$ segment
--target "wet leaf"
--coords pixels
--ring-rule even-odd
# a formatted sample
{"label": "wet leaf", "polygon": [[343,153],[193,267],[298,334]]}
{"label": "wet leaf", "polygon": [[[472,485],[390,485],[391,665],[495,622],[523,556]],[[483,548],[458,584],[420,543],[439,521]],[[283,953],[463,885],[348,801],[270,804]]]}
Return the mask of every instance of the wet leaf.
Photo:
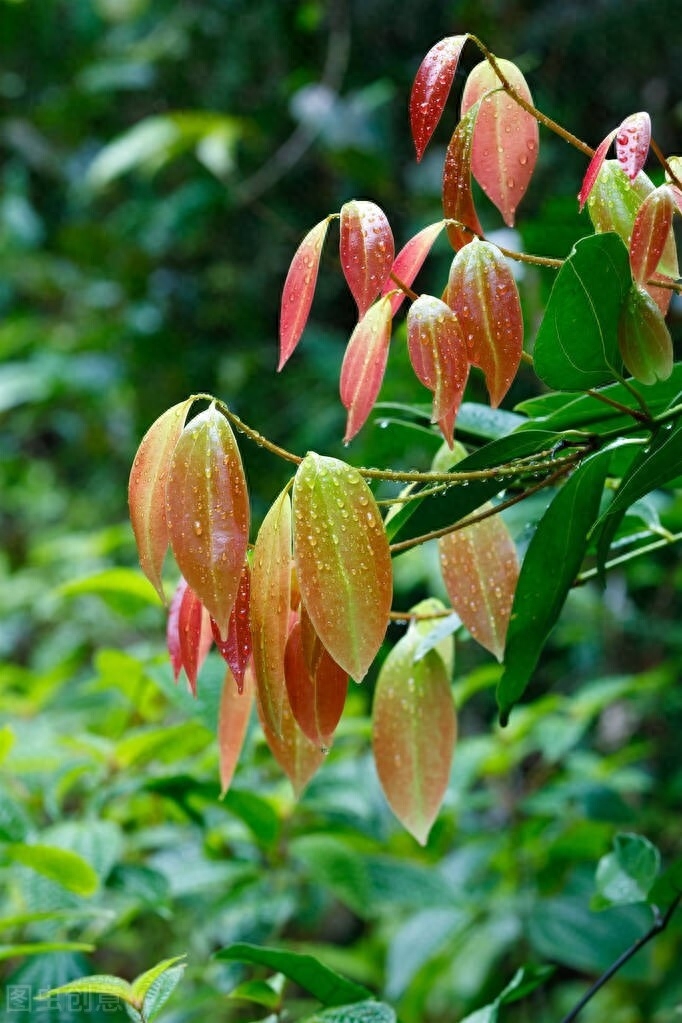
{"label": "wet leaf", "polygon": [[671,230],[674,207],[672,192],[669,186],[665,185],[655,189],[645,198],[636,214],[633,226],[630,245],[630,263],[634,280],[640,284],[645,284],[656,271],[663,254]]}
{"label": "wet leaf", "polygon": [[523,339],[523,321],[518,293],[512,273],[498,248],[490,243],[476,239],[459,251],[453,259],[445,296],[446,301],[456,314],[466,341],[470,362],[483,370],[492,407],[497,408],[515,377],[521,358]]}
{"label": "wet leaf", "polygon": [[195,399],[190,398],[169,409],[159,417],[146,433],[136,454],[130,474],[128,495],[131,521],[136,541],[141,568],[165,602],[161,572],[169,541],[169,536],[166,512],[166,483],[174,449],[182,433],[188,412]]}
{"label": "wet leaf", "polygon": [[327,217],[310,230],[301,243],[291,262],[282,293],[279,330],[280,352],[278,371],[281,370],[295,349],[306,326],[312,303],[317,279],[322,248],[326,235],[330,218]]}
{"label": "wet leaf", "polygon": [[166,642],[176,683],[183,666],[183,661],[180,646],[179,617],[182,600],[188,584],[181,576],[170,604],[166,628]]}
{"label": "wet leaf", "polygon": [[424,58],[419,68],[413,84],[410,100],[410,124],[418,161],[422,158],[425,149],[440,119],[453,82],[461,52],[467,37],[466,35],[446,37],[432,47]]}
{"label": "wet leaf", "polygon": [[648,154],[651,137],[651,122],[648,112],[639,112],[629,116],[623,121],[617,130],[615,147],[618,162],[632,182],[644,166]]}
{"label": "wet leaf", "polygon": [[[453,607],[475,640],[492,653],[501,662],[503,658],[507,629],[519,572],[516,548],[506,525],[500,515],[495,515],[439,539],[440,565],[446,589]],[[481,511],[493,506],[487,504]]]}
{"label": "wet leaf", "polygon": [[196,695],[198,673],[209,651],[213,641],[210,616],[199,599],[189,586],[185,586],[180,603],[177,622],[180,660],[186,674],[192,694]]}
{"label": "wet leaf", "polygon": [[[528,187],[537,161],[539,136],[537,121],[506,92],[500,88],[500,80],[488,61],[484,60],[471,71],[467,79],[462,99],[462,114],[466,113],[474,104],[481,100],[475,123],[471,159],[471,170],[475,179],[500,212],[508,226],[513,226],[517,207]],[[501,71],[520,96],[532,104],[532,97],[524,76],[512,62],[496,57]]]}
{"label": "wet leaf", "polygon": [[226,640],[222,640],[215,622],[212,622],[213,638],[221,655],[230,668],[240,689],[243,681],[245,668],[251,654],[252,646],[250,619],[250,585],[251,575],[248,561],[245,561],[239,583],[236,599],[230,616]]}
{"label": "wet leaf", "polygon": [[425,845],[447,789],[457,732],[456,716],[446,669],[440,657],[433,649],[416,662],[413,657],[421,635],[415,630],[403,637],[390,652],[381,668],[375,691],[372,719],[373,751],[381,786],[393,811],[404,826],[421,845]]}
{"label": "wet leaf", "polygon": [[308,738],[319,748],[331,747],[333,734],[343,711],[348,684],[348,675],[332,659],[317,636],[305,608],[301,607],[300,619],[294,623],[288,637],[285,656],[286,683],[289,705],[298,724]]}
{"label": "wet leaf", "polygon": [[395,253],[393,236],[386,216],[376,204],[363,200],[353,200],[342,205],[340,217],[340,258],[344,275],[358,307],[360,320],[381,292],[389,276]]}
{"label": "wet leaf", "polygon": [[242,686],[238,687],[236,680],[228,667],[222,689],[218,718],[218,740],[221,798],[226,794],[231,784],[248,728],[255,691],[255,682],[253,665],[251,662],[244,672]]}
{"label": "wet leaf", "polygon": [[216,623],[222,636],[226,634],[230,614],[236,598],[248,541],[249,523],[249,507],[245,476],[235,438],[227,420],[213,404],[186,426],[175,448],[170,468],[166,490],[166,503],[171,547],[180,571]]}
{"label": "wet leaf", "polygon": [[673,364],[673,348],[672,339],[659,308],[653,298],[643,288],[633,284],[623,305],[618,324],[618,334],[619,348],[624,364],[633,377],[642,383],[650,385],[659,380],[666,380],[672,372]]}
{"label": "wet leaf", "polygon": [[344,443],[348,443],[359,431],[365,422],[379,394],[385,370],[391,337],[392,319],[390,298],[383,297],[369,309],[356,326],[349,341],[343,360],[340,379],[340,393],[342,402],[348,413]]}
{"label": "wet leaf", "polygon": [[371,490],[357,471],[341,461],[310,452],[296,472],[293,494],[294,520],[294,556],[302,599],[317,634],[334,661],[358,682],[364,677],[383,640],[392,598],[392,572],[389,547],[382,520]]}
{"label": "wet leaf", "polygon": [[267,744],[276,760],[291,782],[296,798],[299,798],[307,785],[319,768],[326,753],[307,737],[296,722],[285,694],[282,704],[279,731],[275,732],[266,718],[259,690],[256,695],[256,701],[260,721]]}
{"label": "wet leaf", "polygon": [[581,212],[594,186],[609,149],[612,143],[616,133],[616,128],[608,134],[595,151],[591,159],[584,177],[578,197],[579,203],[579,209]]}
{"label": "wet leaf", "polygon": [[460,249],[468,244],[474,236],[484,234],[475,209],[471,184],[471,161],[475,121],[481,104],[476,102],[461,119],[452,136],[447,150],[444,165],[442,191],[444,216],[470,229],[466,230],[456,224],[447,224],[447,233],[453,248]]}
{"label": "wet leaf", "polygon": [[[436,239],[446,225],[441,221],[424,228],[405,244],[396,257],[390,272],[407,287],[411,287],[416,277],[431,249]],[[400,292],[391,296],[391,312],[394,317],[405,299],[405,292]],[[389,275],[381,294],[386,295],[398,286]]]}
{"label": "wet leaf", "polygon": [[422,295],[411,305],[407,318],[408,350],[411,363],[417,377],[434,395],[431,421],[438,423],[447,442],[452,448],[454,423],[462,399],[468,378],[469,361],[466,343],[457,317],[450,307],[439,299],[428,295]]}

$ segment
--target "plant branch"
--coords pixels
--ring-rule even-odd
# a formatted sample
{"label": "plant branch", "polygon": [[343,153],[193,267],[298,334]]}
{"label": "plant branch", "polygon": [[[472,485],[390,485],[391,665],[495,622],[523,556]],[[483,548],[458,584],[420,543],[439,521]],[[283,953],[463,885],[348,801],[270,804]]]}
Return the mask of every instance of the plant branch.
{"label": "plant branch", "polygon": [[419,296],[414,290],[407,285],[391,270],[390,275],[391,279],[403,293],[413,301],[418,300]]}
{"label": "plant branch", "polygon": [[637,420],[638,422],[649,423],[650,419],[644,412],[625,405],[593,389],[589,389],[586,393],[591,397],[608,405]]}
{"label": "plant branch", "polygon": [[[505,247],[494,242],[489,243],[494,244],[503,255],[516,261],[544,267],[559,269],[564,265],[565,260],[551,257],[546,257],[523,253]],[[469,233],[474,237],[485,240],[485,236],[480,234],[465,223],[455,218],[445,218],[442,223],[447,226],[452,226]],[[398,283],[397,279],[391,275],[394,280]]]}
{"label": "plant branch", "polygon": [[661,164],[673,184],[682,189],[682,183],[673,170],[664,154],[654,139],[651,138],[650,143],[650,147]]}
{"label": "plant branch", "polygon": [[[682,532],[674,534],[670,534],[662,538],[645,545],[636,548],[605,563],[604,570],[608,571],[640,556],[673,544],[682,540]],[[573,584],[574,587],[581,586],[599,575],[599,569],[595,568],[591,568],[579,574]]]}

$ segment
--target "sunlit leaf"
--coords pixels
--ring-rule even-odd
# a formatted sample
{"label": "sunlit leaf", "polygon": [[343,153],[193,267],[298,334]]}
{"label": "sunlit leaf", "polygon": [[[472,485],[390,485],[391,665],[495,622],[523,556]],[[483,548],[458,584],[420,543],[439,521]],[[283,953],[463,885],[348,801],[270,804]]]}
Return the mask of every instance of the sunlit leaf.
{"label": "sunlit leaf", "polygon": [[194,399],[190,398],[165,411],[147,431],[136,454],[130,474],[128,494],[131,521],[142,569],[161,597],[165,601],[161,574],[162,567],[169,542],[169,536],[166,512],[166,484],[174,449],[182,433],[187,415]]}
{"label": "sunlit leaf", "polygon": [[436,818],[447,788],[457,732],[456,715],[446,669],[440,657],[433,649],[416,662],[413,657],[421,636],[415,631],[405,635],[391,651],[382,666],[376,685],[372,717],[372,736],[374,756],[382,788],[393,811],[408,831],[423,845]]}
{"label": "sunlit leaf", "polygon": [[444,38],[432,47],[423,59],[413,83],[410,100],[410,124],[418,160],[421,160],[426,147],[440,119],[453,82],[462,48],[467,38],[466,34]]}
{"label": "sunlit leaf", "polygon": [[672,192],[669,186],[665,185],[655,189],[645,198],[636,215],[633,226],[630,245],[630,261],[633,277],[638,284],[645,284],[656,271],[663,254],[671,230],[674,207]]}
{"label": "sunlit leaf", "polygon": [[282,293],[279,325],[280,353],[278,371],[282,368],[295,349],[306,325],[313,299],[317,279],[322,248],[326,235],[330,218],[327,217],[310,230],[301,243],[291,262]]}
{"label": "sunlit leaf", "polygon": [[[515,101],[513,97],[500,88],[500,80],[488,61],[484,60],[471,71],[467,79],[462,99],[462,114],[466,113],[474,104],[481,100],[475,123],[471,159],[471,170],[475,179],[500,212],[508,226],[513,226],[517,207],[528,187],[537,161],[539,136],[537,120]],[[500,58],[495,58],[501,71],[520,96],[532,104],[532,96],[522,72],[510,61]]]}
{"label": "sunlit leaf", "polygon": [[235,601],[247,549],[249,526],[249,506],[245,477],[237,444],[227,420],[213,404],[186,426],[175,448],[166,486],[167,513],[171,546],[180,571],[215,621],[222,636],[226,635],[230,614]]}
{"label": "sunlit leaf", "polygon": [[417,378],[434,393],[432,422],[437,422],[450,447],[453,443],[453,430],[456,415],[462,400],[468,377],[469,363],[467,347],[458,318],[449,306],[439,299],[428,295],[421,295],[411,306],[407,316],[408,349],[411,363]]}
{"label": "sunlit leaf", "polygon": [[665,380],[670,376],[673,366],[673,348],[672,339],[659,308],[653,298],[640,286],[633,284],[622,307],[618,325],[618,337],[620,354],[626,367],[633,377],[642,383],[650,385],[659,380]]}
{"label": "sunlit leaf", "polygon": [[446,218],[459,223],[447,223],[447,233],[453,248],[460,249],[468,244],[474,236],[483,234],[474,204],[471,182],[471,161],[475,121],[481,104],[476,102],[461,119],[452,136],[446,152],[443,173],[442,193],[444,214]]}
{"label": "sunlit leaf", "polygon": [[320,641],[315,632],[306,610],[302,606],[300,620],[295,622],[289,634],[285,656],[286,685],[290,708],[298,724],[310,741],[320,748],[327,748],[331,746],[333,734],[343,711],[348,684],[348,675],[333,660]]}
{"label": "sunlit leaf", "polygon": [[344,443],[348,443],[359,431],[369,415],[380,391],[386,365],[391,337],[392,318],[391,311],[391,299],[383,297],[373,304],[355,327],[345,352],[340,377],[340,394],[342,402],[348,413]]}
{"label": "sunlit leaf", "polygon": [[358,307],[358,313],[360,320],[381,292],[389,276],[395,253],[393,236],[386,216],[376,204],[365,200],[352,200],[342,206],[340,217],[340,258],[344,275]]}
{"label": "sunlit leaf", "polygon": [[[407,287],[411,287],[435,241],[446,225],[441,221],[424,228],[408,241],[397,255],[391,268],[391,274]],[[391,312],[394,317],[405,299],[405,292],[400,292],[391,296]],[[398,286],[390,275],[382,290],[383,295],[387,294]]]}
{"label": "sunlit leaf", "polygon": [[251,574],[248,561],[245,561],[239,583],[236,599],[230,617],[228,625],[227,638],[222,640],[215,622],[212,623],[213,638],[220,653],[230,668],[240,689],[243,681],[244,672],[252,650],[252,644],[250,620],[250,604]]}
{"label": "sunlit leaf", "polygon": [[392,598],[392,569],[388,542],[373,494],[358,472],[341,461],[310,452],[296,471],[293,493],[294,518],[293,522],[295,563],[302,599],[317,634],[333,660],[358,682],[363,678],[383,640]]}
{"label": "sunlit leaf", "polygon": [[177,623],[179,642],[179,651],[181,663],[185,671],[192,693],[196,695],[198,673],[213,643],[211,620],[207,610],[190,587],[185,585],[179,606]]}
{"label": "sunlit leaf", "polygon": [[456,314],[466,341],[470,362],[483,370],[492,407],[497,407],[505,395],[515,376],[521,359],[523,339],[523,322],[518,292],[512,273],[499,249],[491,243],[475,239],[456,254],[453,260],[445,296],[446,301]]}
{"label": "sunlit leaf", "polygon": [[488,518],[439,539],[440,562],[444,583],[453,607],[473,637],[501,662],[503,656],[508,623],[519,573],[519,568],[516,548],[505,522],[499,514]]}
{"label": "sunlit leaf", "polygon": [[648,112],[639,112],[629,116],[623,121],[617,130],[615,147],[618,162],[632,182],[644,166],[648,154],[651,137],[651,122]]}
{"label": "sunlit leaf", "polygon": [[221,694],[218,719],[218,742],[221,796],[225,795],[230,786],[247,731],[255,692],[255,681],[253,667],[251,661],[244,672],[241,689],[237,686],[237,681],[228,667]]}

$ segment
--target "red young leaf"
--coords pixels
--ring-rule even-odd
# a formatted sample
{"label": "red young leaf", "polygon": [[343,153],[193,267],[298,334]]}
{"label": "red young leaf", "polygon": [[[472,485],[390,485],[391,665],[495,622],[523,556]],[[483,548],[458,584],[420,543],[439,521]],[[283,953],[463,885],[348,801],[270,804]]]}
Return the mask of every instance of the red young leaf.
{"label": "red young leaf", "polygon": [[180,645],[179,622],[180,609],[184,595],[187,589],[187,582],[181,577],[176,588],[169,607],[166,630],[166,641],[176,683],[183,666],[183,660]]}
{"label": "red young leaf", "polygon": [[359,317],[363,317],[384,286],[389,276],[394,257],[394,240],[388,220],[382,210],[374,203],[363,200],[353,200],[342,205],[340,216],[340,257],[344,275],[357,304]]}
{"label": "red young leaf", "polygon": [[390,298],[383,297],[371,307],[355,327],[348,344],[343,361],[340,379],[340,394],[342,402],[348,413],[344,443],[348,443],[359,431],[369,415],[379,393],[385,370],[391,337],[392,320]]}
{"label": "red young leaf", "polygon": [[621,309],[618,327],[619,347],[624,364],[633,377],[642,383],[651,385],[670,376],[673,366],[673,350],[672,339],[663,319],[662,313],[654,300],[643,288],[633,284]]}
{"label": "red young leaf", "polygon": [[[334,662],[317,637],[303,606],[300,620],[295,622],[288,637],[285,659],[286,681],[289,704],[294,717],[307,737],[320,748],[327,748],[331,745],[333,733],[342,714],[348,685],[348,675]],[[313,660],[312,667],[304,649],[303,634],[303,617],[307,620],[307,632],[313,639],[307,644],[311,648],[307,651]]]}
{"label": "red young leaf", "polygon": [[243,686],[239,688],[228,666],[223,686],[218,714],[218,738],[221,797],[225,795],[231,783],[247,731],[255,692],[255,684],[252,662],[247,667],[243,677]]}
{"label": "red young leaf", "polygon": [[158,418],[144,436],[134,460],[129,481],[129,504],[131,521],[137,545],[141,568],[165,602],[161,572],[169,541],[165,493],[168,472],[174,449],[182,433],[187,415],[195,398],[190,398],[169,409]]}
{"label": "red young leaf", "polygon": [[633,226],[630,247],[630,261],[633,277],[637,283],[645,284],[655,273],[662,256],[670,234],[674,209],[674,202],[670,187],[663,185],[655,189],[645,198],[636,215]]}
{"label": "red young leaf", "polygon": [[358,682],[364,677],[381,644],[387,626],[392,597],[392,572],[389,546],[382,520],[371,490],[357,471],[341,461],[310,452],[304,459],[296,473],[293,491],[293,523],[295,563],[302,599],[316,633],[334,661]]}
{"label": "red young leaf", "polygon": [[260,697],[260,693],[257,689],[256,704],[265,739],[273,755],[291,782],[295,795],[298,799],[308,783],[319,768],[324,758],[325,754],[319,746],[309,740],[297,724],[287,700],[284,700],[279,732],[273,730],[264,712]]}
{"label": "red young leaf", "polygon": [[420,844],[425,845],[432,825],[436,818],[447,788],[457,732],[456,715],[447,672],[442,659],[435,650],[430,650],[418,660],[414,660],[422,637],[417,630],[410,630],[391,651],[383,664],[376,684],[372,720],[374,758],[382,788],[393,811],[401,822]]}
{"label": "red young leaf", "polygon": [[326,235],[330,218],[328,217],[310,230],[301,243],[291,262],[282,293],[279,330],[280,344],[279,372],[295,349],[307,323],[317,279],[322,248]]}
{"label": "red young leaf", "polygon": [[502,662],[508,623],[519,573],[517,552],[507,527],[500,515],[496,515],[447,535],[439,540],[440,563],[445,586],[453,607],[474,639],[493,654],[498,660]]}
{"label": "red young leaf", "polygon": [[291,502],[287,491],[283,491],[271,507],[262,523],[254,546],[251,585],[251,629],[254,666],[262,715],[273,733],[280,734],[284,706],[286,702],[286,690],[284,657],[289,630],[291,587],[291,551],[292,547]]}
{"label": "red young leaf", "polygon": [[586,171],[578,197],[579,203],[579,210],[582,211],[596,181],[602,166],[606,157],[606,154],[615,136],[617,129],[613,129],[600,144],[593,155]]}
{"label": "red young leaf", "polygon": [[234,676],[237,686],[241,692],[246,665],[250,657],[252,648],[250,622],[250,570],[248,561],[245,561],[240,579],[236,600],[230,616],[228,627],[227,639],[223,642],[216,624],[212,621],[213,638],[221,655],[229,666]]}
{"label": "red young leaf", "polygon": [[[500,89],[500,79],[486,59],[477,65],[468,75],[462,99],[462,114],[466,113],[477,101],[482,100],[475,123],[471,160],[471,170],[475,179],[500,212],[508,226],[513,226],[517,207],[528,187],[537,161],[539,136],[538,123],[534,117],[518,105],[508,93]],[[532,97],[524,76],[512,62],[497,57],[497,62],[504,75],[522,98],[532,104]]]}
{"label": "red young leaf", "polygon": [[625,119],[617,129],[615,146],[618,162],[631,181],[635,179],[645,164],[649,149],[651,138],[651,122],[648,112],[638,112]]}
{"label": "red young leaf", "polygon": [[453,446],[453,431],[455,418],[461,402],[468,377],[469,365],[466,343],[457,317],[450,307],[439,299],[428,295],[422,295],[412,305],[407,316],[408,349],[411,363],[419,380],[434,393],[432,421],[438,423],[449,446]]}
{"label": "red young leaf", "polygon": [[647,284],[643,286],[647,292],[655,302],[664,317],[666,316],[672,299],[673,293],[670,287],[664,286],[671,284],[671,278],[659,273],[653,273],[651,279],[660,282],[661,286],[657,286],[654,284]]}
{"label": "red young leaf", "polygon": [[467,230],[452,223],[447,225],[448,236],[454,249],[459,249],[470,243],[474,235],[482,235],[483,231],[477,216],[474,204],[471,183],[471,157],[475,122],[480,108],[480,103],[476,103],[461,119],[450,140],[444,163],[442,192],[445,217],[464,225],[472,230]]}
{"label": "red young leaf", "polygon": [[417,155],[417,161],[421,159],[431,137],[440,119],[453,82],[461,52],[468,36],[463,35],[444,38],[430,49],[424,58],[419,68],[413,84],[410,100],[410,115],[411,129]]}
{"label": "red young leaf", "polygon": [[198,673],[211,647],[213,640],[210,617],[207,611],[191,588],[186,585],[180,604],[178,618],[178,629],[180,656],[192,694],[196,695]]}
{"label": "red young leaf", "polygon": [[523,323],[518,293],[512,273],[499,249],[491,243],[476,239],[460,250],[453,259],[445,296],[447,302],[457,315],[467,343],[470,361],[483,370],[492,407],[497,407],[506,393],[516,373],[521,358],[523,335]]}
{"label": "red young leaf", "polygon": [[227,420],[213,404],[186,426],[174,450],[166,490],[166,505],[171,547],[180,571],[215,621],[222,636],[226,635],[230,614],[236,598],[247,548],[249,527],[249,508],[245,477],[236,441]]}
{"label": "red young leaf", "polygon": [[[445,222],[441,221],[427,226],[410,239],[397,255],[390,272],[407,287],[411,287],[428,254],[434,242],[445,226]],[[400,292],[391,296],[391,312],[394,317],[405,299],[405,292]],[[390,276],[382,290],[382,295],[386,295],[398,286]]]}

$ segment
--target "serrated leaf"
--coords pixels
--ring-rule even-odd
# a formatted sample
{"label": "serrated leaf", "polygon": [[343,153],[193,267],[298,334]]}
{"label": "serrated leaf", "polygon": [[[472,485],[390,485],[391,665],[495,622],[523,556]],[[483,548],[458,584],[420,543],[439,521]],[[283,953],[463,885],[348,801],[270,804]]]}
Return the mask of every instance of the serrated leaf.
{"label": "serrated leaf", "polygon": [[174,449],[182,433],[188,412],[195,399],[190,398],[169,409],[158,418],[145,434],[134,459],[129,479],[128,496],[131,522],[136,541],[141,568],[161,597],[165,601],[161,572],[169,542],[165,494],[167,478]]}
{"label": "serrated leaf", "polygon": [[622,306],[631,284],[631,277],[627,250],[620,239],[612,233],[583,238],[575,246],[556,278],[535,343],[534,360],[536,373],[548,386],[563,390],[587,390],[611,382],[620,369],[621,359],[618,348],[618,322]]}
{"label": "serrated leaf", "polygon": [[440,656],[433,650],[415,662],[415,652],[420,640],[418,632],[407,632],[391,651],[381,667],[375,690],[372,717],[372,741],[375,761],[381,785],[388,802],[398,819],[421,845],[425,845],[447,789],[457,732],[456,716],[446,669]]}
{"label": "serrated leaf", "polygon": [[651,122],[648,112],[639,112],[631,115],[623,121],[617,130],[615,144],[617,159],[622,169],[632,182],[644,166],[648,154],[651,137]]}
{"label": "serrated leaf", "polygon": [[225,796],[231,784],[248,728],[255,691],[255,681],[252,663],[249,663],[243,675],[241,688],[237,686],[237,681],[228,667],[221,694],[218,717],[218,738],[219,768],[221,788],[221,798]]}
{"label": "serrated leaf", "polygon": [[[481,101],[475,123],[471,159],[471,170],[475,179],[500,212],[507,226],[513,226],[517,207],[528,187],[537,161],[539,134],[537,120],[519,105],[512,96],[500,88],[500,79],[488,61],[484,60],[473,68],[467,79],[462,99],[462,114],[466,113],[476,102]],[[510,61],[496,57],[500,70],[521,97],[532,104],[532,96],[522,72]]]}
{"label": "serrated leaf", "polygon": [[91,975],[39,993],[35,997],[39,1000],[45,1000],[63,994],[77,993],[82,994],[111,995],[119,998],[129,1005],[133,1006],[137,1004],[131,985],[123,979],[110,975]]}
{"label": "serrated leaf", "polygon": [[326,236],[330,218],[327,217],[308,232],[299,246],[290,265],[282,292],[279,327],[279,339],[280,349],[278,371],[281,370],[295,349],[305,328],[311,308],[317,280],[322,249]]}
{"label": "serrated leaf", "polygon": [[[407,287],[411,287],[435,241],[446,225],[441,221],[424,228],[408,241],[397,255],[391,268],[391,273]],[[394,317],[407,296],[401,291],[391,296],[391,312]],[[398,286],[390,275],[382,288],[382,295],[387,295]]]}
{"label": "serrated leaf", "polygon": [[[481,103],[475,103],[461,119],[452,136],[446,152],[443,173],[442,194],[444,215],[448,219],[459,223],[447,223],[447,233],[453,248],[460,249],[470,243],[474,236],[484,234],[475,209],[471,184],[471,160],[475,122]],[[461,224],[471,230],[466,230],[457,224]]]}
{"label": "serrated leaf", "polygon": [[221,655],[231,669],[239,689],[242,687],[245,669],[252,652],[252,643],[250,619],[250,607],[251,573],[248,561],[245,561],[240,578],[235,602],[230,617],[226,639],[222,640],[216,624],[212,621],[213,638]]}
{"label": "serrated leaf", "polygon": [[396,1023],[397,1018],[394,1009],[387,1004],[374,1001],[365,1001],[360,1003],[355,1003],[340,1007],[318,1012],[302,1021],[302,1023]]}
{"label": "serrated leaf", "polygon": [[599,896],[606,905],[624,905],[646,901],[660,869],[660,854],[657,848],[647,839],[639,835],[621,832],[614,837],[614,851],[601,858],[598,865],[596,875],[596,885]]}
{"label": "serrated leaf", "polygon": [[[159,978],[170,969],[176,966],[183,961],[186,957],[184,954],[162,960],[149,970],[136,977],[131,986],[133,992],[136,998],[142,1001]],[[186,964],[183,963],[182,968],[184,969]]]}
{"label": "serrated leaf", "polygon": [[417,161],[421,160],[426,147],[440,119],[452,85],[463,46],[467,39],[466,35],[445,37],[432,47],[423,59],[413,83],[410,100],[410,115],[411,131],[417,154]]}
{"label": "serrated leaf", "polygon": [[317,636],[305,608],[301,606],[300,617],[292,626],[287,642],[285,657],[286,686],[289,704],[296,722],[310,741],[320,748],[329,748],[332,743],[332,737],[343,711],[348,684],[348,675],[332,659]]}
{"label": "serrated leaf", "polygon": [[174,450],[166,490],[167,514],[171,546],[180,571],[218,626],[221,636],[226,635],[230,614],[235,601],[247,549],[249,528],[249,507],[245,476],[236,440],[228,421],[213,404],[186,426]]}
{"label": "serrated leaf", "polygon": [[638,283],[645,284],[657,269],[670,234],[674,209],[673,195],[669,186],[665,185],[655,189],[645,198],[635,216],[630,243],[630,263],[634,280]]}
{"label": "serrated leaf", "polygon": [[141,1001],[141,1010],[144,1015],[144,1019],[150,1021],[155,1018],[159,1011],[168,1000],[184,973],[187,964],[181,961],[185,956],[179,956],[164,961],[134,980],[132,987],[136,997]]}
{"label": "serrated leaf", "polygon": [[343,273],[358,307],[358,314],[361,320],[381,291],[388,278],[395,255],[394,241],[390,226],[385,214],[376,204],[365,200],[353,200],[342,205],[340,216],[340,256]]}
{"label": "serrated leaf", "polygon": [[434,395],[431,421],[438,423],[448,445],[452,448],[454,423],[464,392],[468,378],[469,366],[467,347],[458,318],[449,306],[436,297],[422,294],[411,306],[407,318],[408,349],[410,361],[417,377]]}
{"label": "serrated leaf", "polygon": [[504,520],[498,514],[443,537],[438,541],[441,571],[446,589],[453,607],[474,639],[502,662],[504,652],[506,634],[519,572],[516,548]]}
{"label": "serrated leaf", "polygon": [[619,350],[625,366],[635,379],[650,386],[660,380],[666,380],[672,373],[674,356],[672,339],[659,308],[653,298],[641,287],[633,283],[621,310],[618,325]]}
{"label": "serrated leaf", "polygon": [[364,677],[383,640],[392,600],[392,569],[388,542],[373,494],[358,472],[343,462],[310,452],[296,471],[293,492],[294,521],[293,526],[295,564],[302,599],[317,634],[334,661],[357,682]]}
{"label": "serrated leaf", "polygon": [[386,365],[391,337],[392,319],[390,298],[384,297],[370,307],[353,331],[344,355],[340,379],[340,394],[343,405],[349,411],[344,441],[346,445],[358,433],[369,415],[380,391]]}
{"label": "serrated leaf", "polygon": [[74,893],[86,897],[93,895],[99,887],[99,879],[94,869],[84,858],[72,851],[38,843],[34,844],[12,843],[3,847],[10,860],[27,867]]}
{"label": "serrated leaf", "polygon": [[455,312],[466,341],[470,362],[483,370],[492,407],[497,407],[509,388],[515,376],[520,362],[523,343],[523,321],[518,293],[513,276],[500,250],[490,243],[475,238],[455,255],[452,263],[445,295],[446,302]]}

